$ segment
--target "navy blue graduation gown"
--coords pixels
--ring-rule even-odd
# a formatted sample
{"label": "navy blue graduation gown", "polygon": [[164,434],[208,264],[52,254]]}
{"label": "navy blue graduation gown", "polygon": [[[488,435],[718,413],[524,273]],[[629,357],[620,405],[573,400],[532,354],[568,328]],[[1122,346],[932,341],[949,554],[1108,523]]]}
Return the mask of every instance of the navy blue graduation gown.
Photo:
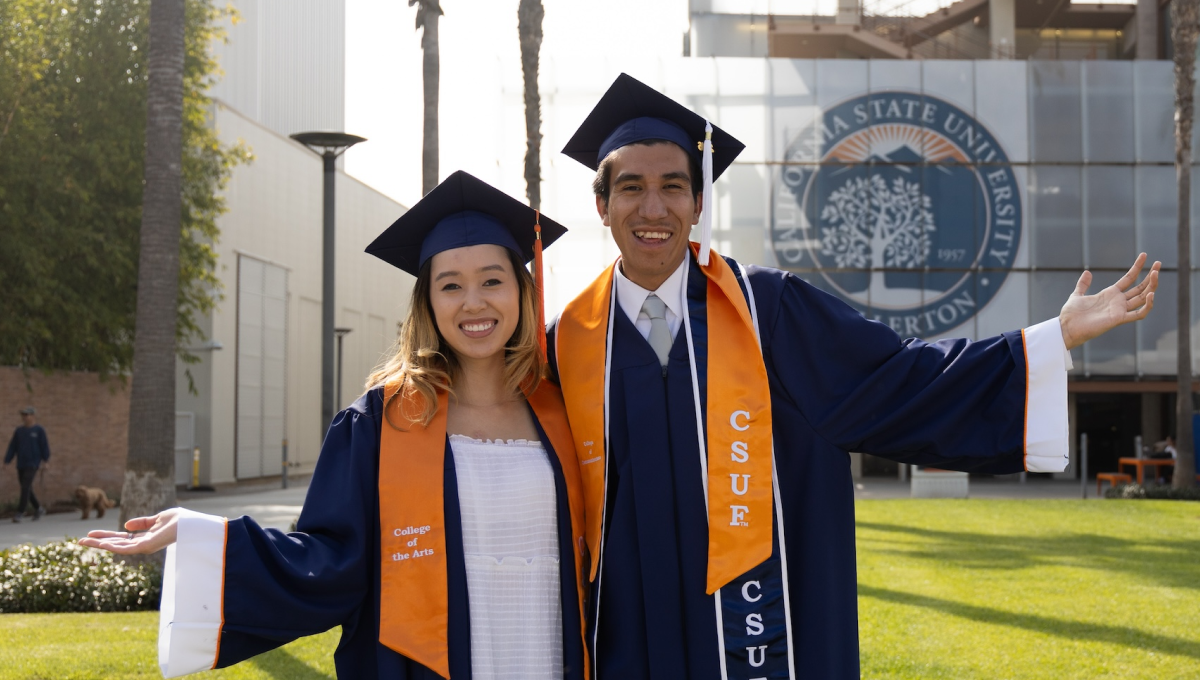
{"label": "navy blue graduation gown", "polygon": [[[225,667],[302,637],[341,625],[344,629],[334,657],[338,677],[343,679],[434,680],[441,676],[379,643],[380,533],[377,477],[380,434],[383,425],[382,387],[361,396],[354,404],[336,416],[327,433],[295,533],[260,528],[249,516],[229,521],[225,559],[224,614],[217,667]],[[462,543],[461,519],[453,455],[447,442],[445,453],[444,491],[449,605],[448,639],[451,680],[468,680],[471,676],[469,598]],[[565,678],[583,680],[583,659],[568,502],[562,468],[541,425],[537,424],[539,435],[548,452],[556,484],[562,592]]]}
{"label": "navy blue graduation gown", "polygon": [[[770,383],[775,453],[783,518],[796,677],[826,680],[859,677],[853,484],[847,451],[869,452],[902,462],[958,470],[1008,474],[1023,469],[1025,377],[1024,350],[1020,331],[977,342],[901,340],[890,327],[868,320],[847,305],[790,274],[769,268],[747,267],[759,316],[764,357]],[[599,680],[668,679],[715,680],[721,677],[716,614],[712,596],[706,595],[708,531],[692,384],[684,328],[677,331],[665,378],[655,353],[620,308],[614,320],[610,394],[608,493],[601,573],[591,591],[589,644],[594,640]],[[705,318],[706,281],[691,257],[687,306],[692,319],[701,404],[705,404],[707,345]],[[725,622],[726,643],[736,650],[748,640],[737,640],[739,621]],[[552,337],[549,346],[568,358],[570,347],[556,347]],[[781,559],[777,534],[772,562]],[[782,602],[781,592],[762,592]]]}

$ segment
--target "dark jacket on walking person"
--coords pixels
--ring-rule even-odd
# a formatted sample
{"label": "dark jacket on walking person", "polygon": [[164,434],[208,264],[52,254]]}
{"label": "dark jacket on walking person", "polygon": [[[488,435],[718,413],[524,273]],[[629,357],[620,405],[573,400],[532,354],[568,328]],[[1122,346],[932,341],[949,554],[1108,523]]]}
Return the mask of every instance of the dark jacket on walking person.
{"label": "dark jacket on walking person", "polygon": [[16,428],[8,446],[4,461],[8,465],[15,457],[18,469],[38,469],[42,462],[49,460],[50,452],[45,431],[40,425],[34,424],[30,426],[20,426]]}
{"label": "dark jacket on walking person", "polygon": [[26,506],[31,503],[34,510],[34,520],[38,519],[45,514],[45,509],[39,502],[33,492],[33,481],[41,464],[49,460],[50,452],[45,431],[35,420],[36,411],[30,406],[21,411],[24,423],[15,430],[7,449],[4,460],[5,466],[15,458],[20,486],[20,497],[16,514],[12,520],[19,523],[23,517]]}

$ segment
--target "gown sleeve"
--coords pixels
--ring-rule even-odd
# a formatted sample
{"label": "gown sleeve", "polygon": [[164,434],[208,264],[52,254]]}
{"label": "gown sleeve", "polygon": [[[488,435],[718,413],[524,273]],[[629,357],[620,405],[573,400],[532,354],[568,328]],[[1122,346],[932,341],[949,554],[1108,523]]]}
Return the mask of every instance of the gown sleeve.
{"label": "gown sleeve", "polygon": [[846,304],[788,273],[770,287],[778,303],[768,307],[765,354],[774,392],[794,405],[818,435],[841,450],[871,453],[903,462],[956,470],[1001,474],[1024,470],[1040,472],[1061,471],[1067,466],[1068,435],[1066,390],[1069,359],[1057,318],[1032,327],[977,341],[961,339],[927,343],[917,339],[902,340],[889,326],[867,319]]}
{"label": "gown sleeve", "polygon": [[367,395],[336,417],[328,432],[294,533],[261,527],[247,516],[231,520],[189,512],[179,520],[177,544],[168,549],[160,617],[159,660],[164,677],[173,677],[211,668],[224,667],[305,636],[322,632],[349,620],[359,607],[373,605],[364,601],[369,590],[370,566],[376,536],[372,536],[379,426],[377,417],[367,410],[374,402]]}

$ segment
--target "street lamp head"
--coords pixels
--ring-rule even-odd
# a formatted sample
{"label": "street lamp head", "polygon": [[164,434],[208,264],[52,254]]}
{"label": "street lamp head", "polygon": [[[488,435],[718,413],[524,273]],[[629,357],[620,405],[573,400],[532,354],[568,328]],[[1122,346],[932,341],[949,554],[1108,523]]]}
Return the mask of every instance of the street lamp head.
{"label": "street lamp head", "polygon": [[339,155],[347,149],[354,145],[368,140],[359,136],[340,132],[315,131],[296,133],[288,136],[304,145],[319,155],[331,154],[335,156]]}
{"label": "street lamp head", "polygon": [[334,329],[336,337],[340,338],[352,332],[354,329],[342,327],[338,327]]}

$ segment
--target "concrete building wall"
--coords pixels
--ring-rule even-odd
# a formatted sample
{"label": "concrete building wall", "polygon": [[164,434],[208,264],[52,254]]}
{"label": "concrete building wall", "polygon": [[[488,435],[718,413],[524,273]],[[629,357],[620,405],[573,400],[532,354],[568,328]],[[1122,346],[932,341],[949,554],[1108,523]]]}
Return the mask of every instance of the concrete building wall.
{"label": "concrete building wall", "polygon": [[691,18],[690,35],[690,56],[696,57],[768,57],[768,34],[769,16],[763,15],[692,14]]}
{"label": "concrete building wall", "polygon": [[213,87],[211,94],[252,120],[284,135],[306,131],[341,131],[345,120],[345,0],[232,0],[231,4],[238,13],[239,21],[226,25],[227,41],[213,45],[214,53],[225,76]]}
{"label": "concrete building wall", "polygon": [[[176,410],[197,413],[197,444],[202,450],[201,478],[206,483],[222,483],[237,480],[236,462],[238,423],[238,258],[251,258],[287,271],[285,431],[290,459],[308,471],[315,463],[327,424],[320,422],[320,316],[322,301],[322,162],[314,153],[219,102],[214,106],[215,124],[223,143],[244,142],[253,150],[254,162],[237,167],[226,191],[228,213],[220,219],[221,237],[217,247],[224,297],[210,318],[210,343],[222,348],[199,352],[203,363],[178,369],[196,375],[198,395],[188,394],[185,380],[180,382]],[[354,329],[344,340],[343,408],[361,394],[365,378],[395,338],[397,326],[406,311],[413,278],[363,253],[366,244],[404,212],[404,207],[339,171],[336,178],[337,234],[336,325]],[[264,475],[277,474],[280,448],[273,451],[264,451]]]}

